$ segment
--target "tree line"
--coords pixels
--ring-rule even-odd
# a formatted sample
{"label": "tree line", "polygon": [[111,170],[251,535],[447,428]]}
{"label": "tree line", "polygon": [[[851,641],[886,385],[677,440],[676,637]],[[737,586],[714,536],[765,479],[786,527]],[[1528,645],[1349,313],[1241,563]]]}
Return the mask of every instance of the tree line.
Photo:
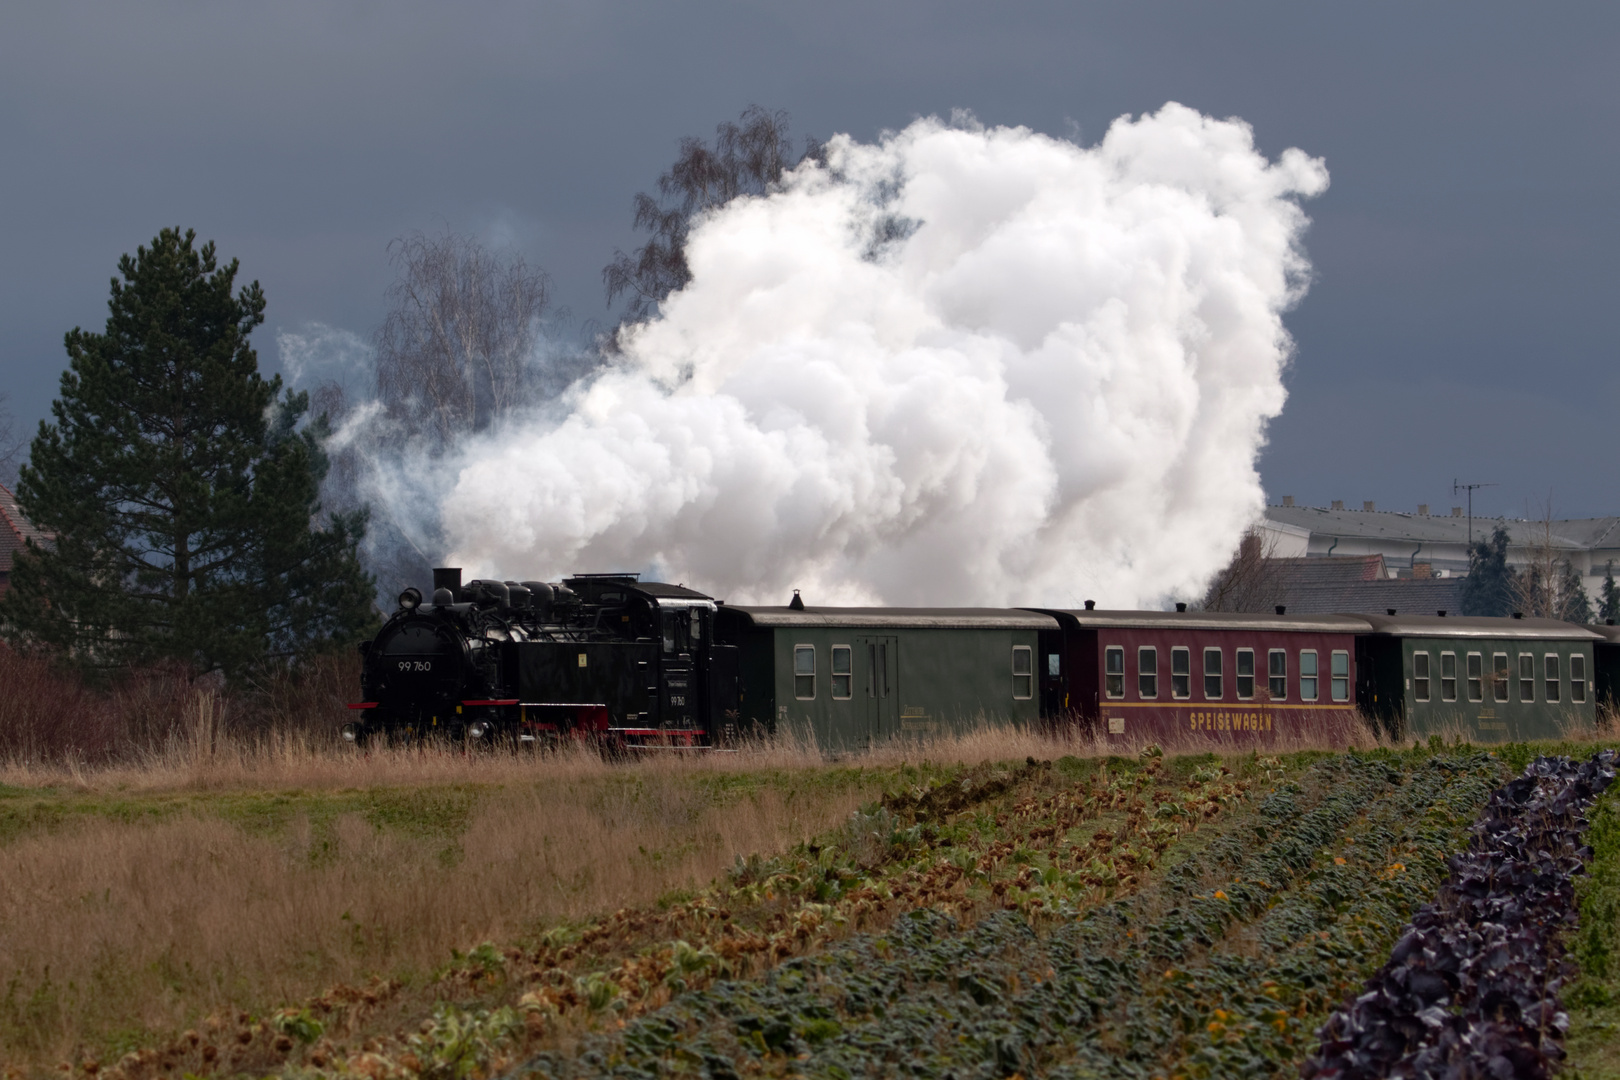
{"label": "tree line", "polygon": [[[354,484],[355,460],[329,446],[331,434],[356,406],[336,383],[297,393],[261,374],[250,334],[263,323],[267,300],[257,281],[238,288],[239,261],[221,262],[213,242],[198,243],[194,230],[168,229],[118,262],[101,333],[74,328],[64,338],[69,363],[50,413],[22,456],[0,394],[0,471],[15,468],[16,497],[25,515],[51,539],[18,553],[0,608],[0,635],[13,646],[46,651],[90,672],[109,672],[166,664],[236,680],[351,644],[375,629],[377,581],[361,552],[372,518]],[[598,337],[595,354],[553,350],[547,363],[536,363],[552,302],[549,277],[520,258],[503,259],[464,235],[406,236],[389,245],[398,278],[388,292],[388,314],[374,337],[376,364],[368,396],[383,413],[381,451],[442,453],[461,437],[491,428],[514,410],[555,395],[613,351],[618,328],[653,316],[670,293],[690,282],[684,247],[699,216],[738,196],[768,192],[794,164],[821,151],[812,139],[795,155],[786,113],[753,106],[717,129],[714,140],[682,139],[673,165],[633,204],[635,228],[649,236],[633,253],[616,252],[601,274],[608,304],[623,303],[617,328]]]}

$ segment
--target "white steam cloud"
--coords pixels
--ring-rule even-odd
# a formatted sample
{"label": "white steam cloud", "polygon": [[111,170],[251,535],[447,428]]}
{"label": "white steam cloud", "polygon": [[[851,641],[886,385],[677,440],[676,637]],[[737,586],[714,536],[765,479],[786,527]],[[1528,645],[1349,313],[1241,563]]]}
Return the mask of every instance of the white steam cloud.
{"label": "white steam cloud", "polygon": [[1271,163],[1255,149],[1250,127],[1169,104],[1156,114],[1118,120],[1093,148],[1027,131],[922,120],[869,146],[841,136],[829,143],[827,166],[801,166],[774,195],[735,201],[703,221],[689,241],[693,282],[625,340],[623,361],[568,393],[563,415],[509,427],[466,444],[440,518],[456,562],[477,574],[513,577],[642,568],[734,600],[782,603],[794,586],[813,604],[864,602],[948,604],[1071,603],[1092,596],[1105,606],[1136,606],[1199,593],[1264,506],[1255,459],[1286,397],[1282,377],[1292,346],[1280,316],[1303,295],[1309,269],[1299,245],[1307,220],[1296,201],[1326,189],[1324,164],[1292,148]]}

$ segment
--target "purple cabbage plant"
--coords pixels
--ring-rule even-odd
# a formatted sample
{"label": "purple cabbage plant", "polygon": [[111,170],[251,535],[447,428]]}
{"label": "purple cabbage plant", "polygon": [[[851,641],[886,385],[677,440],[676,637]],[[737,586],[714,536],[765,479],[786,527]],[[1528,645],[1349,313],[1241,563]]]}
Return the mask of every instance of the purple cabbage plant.
{"label": "purple cabbage plant", "polygon": [[1587,826],[1586,812],[1616,776],[1616,751],[1603,749],[1579,764],[1566,757],[1539,757],[1517,778],[1496,791],[1474,827],[1467,850],[1449,860],[1450,872],[1435,901],[1419,909],[1386,963],[1367,983],[1364,992],[1332,1014],[1319,1033],[1320,1047],[1300,1068],[1304,1080],[1356,1080],[1386,1078],[1535,1080],[1550,1076],[1561,1059],[1568,1018],[1559,1005],[1559,990],[1576,969],[1564,956],[1563,939],[1578,918],[1573,883],[1592,853],[1581,841]]}

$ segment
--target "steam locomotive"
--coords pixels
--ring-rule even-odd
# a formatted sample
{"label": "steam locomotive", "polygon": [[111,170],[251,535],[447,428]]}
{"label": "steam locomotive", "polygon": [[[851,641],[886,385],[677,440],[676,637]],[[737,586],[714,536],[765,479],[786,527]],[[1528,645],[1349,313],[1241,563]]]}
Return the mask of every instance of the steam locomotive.
{"label": "steam locomotive", "polygon": [[435,569],[431,603],[413,586],[400,593],[398,607],[372,641],[362,643],[362,702],[348,706],[362,715],[343,728],[344,739],[361,744],[377,736],[487,740],[499,736],[531,744],[583,736],[624,745],[697,746],[730,741],[736,737],[737,695],[736,649],[713,642],[716,603],[704,594],[676,585],[639,581],[636,574],[577,574],[561,582],[473,580],[463,585],[459,568]]}
{"label": "steam locomotive", "polygon": [[1582,627],[1552,620],[1396,613],[1308,615],[1166,611],[1025,608],[807,608],[797,594],[785,606],[733,606],[682,586],[640,580],[636,573],[577,574],[558,583],[475,580],[462,585],[460,569],[435,569],[431,604],[409,587],[375,639],[362,645],[362,699],[343,735],[358,744],[380,736],[530,743],[586,737],[605,748],[726,748],[742,734],[797,730],[825,749],[857,749],[905,737],[931,738],[995,724],[1080,732],[1102,739],[1260,744],[1288,736],[1330,741],[1365,723],[1392,740],[1465,730],[1480,742],[1556,737],[1569,722],[1593,723],[1620,695],[1620,627]]}

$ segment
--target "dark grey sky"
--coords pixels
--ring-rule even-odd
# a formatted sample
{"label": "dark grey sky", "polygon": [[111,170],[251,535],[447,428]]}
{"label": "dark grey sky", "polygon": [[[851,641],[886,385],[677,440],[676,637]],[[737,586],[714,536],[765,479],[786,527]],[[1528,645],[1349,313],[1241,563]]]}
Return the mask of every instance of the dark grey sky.
{"label": "dark grey sky", "polygon": [[705,134],[752,102],[790,111],[798,134],[846,131],[863,140],[924,114],[969,108],[988,124],[1014,123],[1092,143],[1116,115],[1154,110],[1168,100],[1250,122],[1268,155],[1293,145],[1326,158],[1333,187],[1308,205],[1315,287],[1288,321],[1299,343],[1288,404],[1261,464],[1268,491],[1311,501],[1376,499],[1382,509],[1450,505],[1452,477],[1500,483],[1476,494],[1475,513],[1521,514],[1551,496],[1560,515],[1620,513],[1620,471],[1609,466],[1620,407],[1615,298],[1620,281],[1620,8],[1604,4],[1410,3],[1035,4],[823,2],[815,4],[660,3],[11,4],[0,10],[0,277],[0,387],[27,428],[46,414],[65,361],[60,338],[74,324],[100,328],[115,260],[169,224],[194,227],[263,283],[270,301],[260,358],[275,366],[274,331],[317,321],[369,335],[382,318],[391,237],[447,227],[509,242],[550,272],[577,320],[605,317],[598,273],[615,248],[631,246],[630,199],[667,165],[682,134]]}

